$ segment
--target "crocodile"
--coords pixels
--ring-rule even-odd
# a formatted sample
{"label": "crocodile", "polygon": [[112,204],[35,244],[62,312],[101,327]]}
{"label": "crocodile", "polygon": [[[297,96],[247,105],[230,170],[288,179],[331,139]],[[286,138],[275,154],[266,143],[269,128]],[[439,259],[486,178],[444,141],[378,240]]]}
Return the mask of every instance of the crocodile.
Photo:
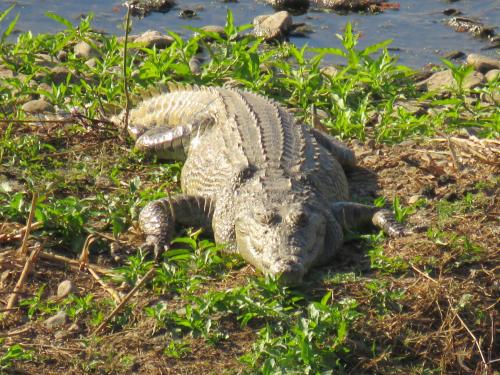
{"label": "crocodile", "polygon": [[400,231],[389,218],[388,212],[374,207],[349,201],[349,186],[344,170],[356,164],[354,153],[331,136],[305,125],[297,123],[291,113],[276,102],[258,94],[236,89],[219,87],[173,86],[144,100],[130,112],[128,130],[138,149],[162,159],[184,161],[181,176],[181,187],[183,194],[153,201],[146,205],[139,215],[139,224],[146,237],[144,247],[154,252],[157,258],[168,248],[177,226],[199,227],[214,235],[216,243],[225,245],[225,251],[239,254],[248,262],[265,274],[276,276],[285,284],[299,284],[311,267],[329,263],[342,245],[344,230],[372,222],[391,233]]}

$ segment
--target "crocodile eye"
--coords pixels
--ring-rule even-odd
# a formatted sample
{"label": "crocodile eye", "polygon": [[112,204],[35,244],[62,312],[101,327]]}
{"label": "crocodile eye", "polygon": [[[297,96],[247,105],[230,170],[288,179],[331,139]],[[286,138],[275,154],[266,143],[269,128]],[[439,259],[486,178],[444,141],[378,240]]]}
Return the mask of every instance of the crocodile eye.
{"label": "crocodile eye", "polygon": [[307,223],[308,219],[307,215],[304,212],[300,211],[298,212],[293,212],[289,214],[289,220],[292,224],[297,225],[303,226],[304,225]]}
{"label": "crocodile eye", "polygon": [[279,222],[281,218],[277,213],[273,212],[263,212],[265,213],[260,213],[256,215],[257,220],[261,223],[267,225],[274,224]]}

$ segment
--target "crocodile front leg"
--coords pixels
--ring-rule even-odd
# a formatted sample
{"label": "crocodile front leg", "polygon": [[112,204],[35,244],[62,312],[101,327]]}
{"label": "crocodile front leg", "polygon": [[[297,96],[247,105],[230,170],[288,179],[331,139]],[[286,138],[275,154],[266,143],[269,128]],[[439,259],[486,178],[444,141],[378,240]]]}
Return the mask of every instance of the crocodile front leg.
{"label": "crocodile front leg", "polygon": [[391,212],[388,210],[376,207],[353,202],[336,202],[332,204],[332,211],[334,216],[343,229],[348,230],[358,227],[372,224],[381,229],[391,237],[403,236],[406,232],[405,228],[399,223],[395,219]]}
{"label": "crocodile front leg", "polygon": [[354,167],[356,164],[356,160],[354,152],[339,141],[330,135],[313,128],[310,129],[312,133],[318,143],[329,151],[336,160],[341,164],[344,169]]}
{"label": "crocodile front leg", "polygon": [[146,236],[146,240],[144,247],[148,249],[153,249],[156,260],[167,249],[175,233],[175,225],[200,227],[211,231],[212,220],[214,209],[213,200],[209,198],[186,195],[160,199],[150,202],[141,212],[139,218],[139,223],[142,230]]}

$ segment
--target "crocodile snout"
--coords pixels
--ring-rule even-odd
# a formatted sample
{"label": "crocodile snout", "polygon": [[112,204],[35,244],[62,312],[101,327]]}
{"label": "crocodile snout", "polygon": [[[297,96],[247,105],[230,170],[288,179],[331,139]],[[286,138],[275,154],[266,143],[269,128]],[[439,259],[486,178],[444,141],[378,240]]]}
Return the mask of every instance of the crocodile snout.
{"label": "crocodile snout", "polygon": [[294,258],[280,260],[275,263],[272,268],[272,274],[280,275],[279,280],[281,284],[288,285],[294,285],[301,284],[306,271],[304,267],[299,258],[293,257]]}

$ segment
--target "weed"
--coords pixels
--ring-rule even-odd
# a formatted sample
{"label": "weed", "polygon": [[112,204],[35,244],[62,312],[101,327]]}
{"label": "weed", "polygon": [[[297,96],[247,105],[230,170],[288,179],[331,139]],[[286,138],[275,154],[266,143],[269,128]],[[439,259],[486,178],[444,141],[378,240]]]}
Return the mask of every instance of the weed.
{"label": "weed", "polygon": [[[3,371],[13,367],[14,363],[18,361],[28,361],[33,358],[33,354],[29,351],[24,350],[22,346],[18,344],[10,345],[3,354],[0,354],[0,371],[3,372]],[[2,344],[2,339],[0,339],[0,344]]]}

